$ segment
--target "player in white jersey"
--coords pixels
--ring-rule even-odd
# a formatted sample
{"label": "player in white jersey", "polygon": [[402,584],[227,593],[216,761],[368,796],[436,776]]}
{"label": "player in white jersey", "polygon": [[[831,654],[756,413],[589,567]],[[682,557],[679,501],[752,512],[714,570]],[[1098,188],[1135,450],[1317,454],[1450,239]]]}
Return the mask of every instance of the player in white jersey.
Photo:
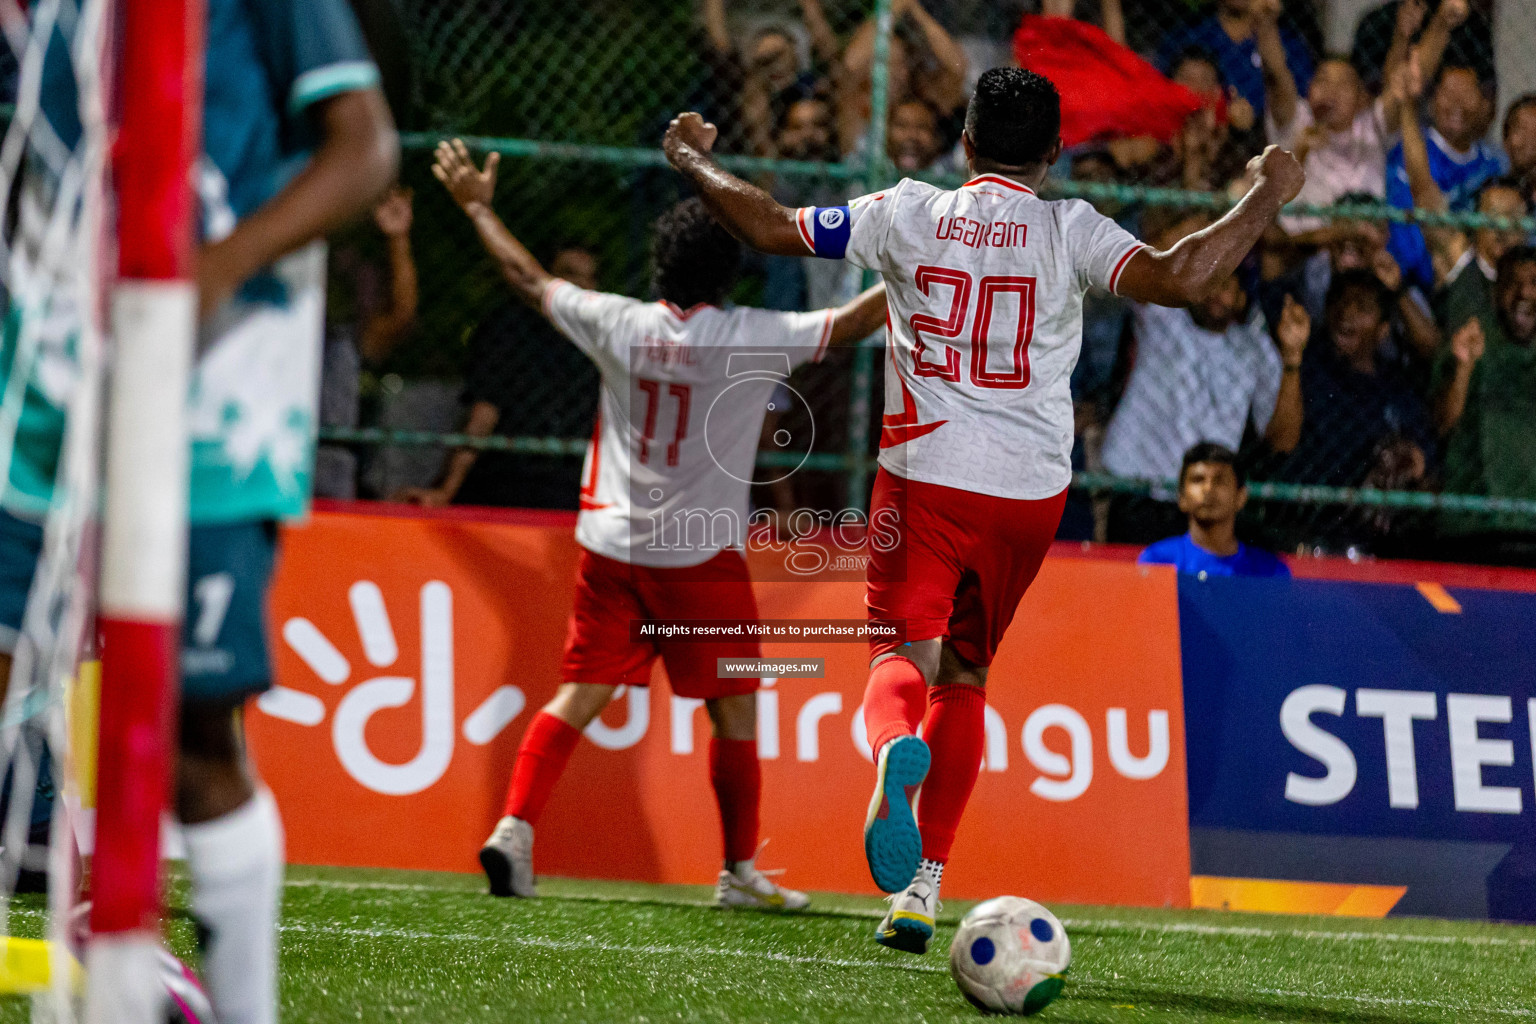
{"label": "player in white jersey", "polygon": [[602,378],[598,422],[585,460],[576,537],[582,548],[559,691],[531,722],[520,743],[503,816],[480,854],[494,896],[535,896],[532,856],[533,828],[582,731],[608,703],[618,686],[646,686],[654,660],[660,655],[675,694],[703,700],[713,725],[709,769],[722,821],[725,863],[718,877],[717,903],[728,908],[801,909],[809,902],[804,894],[778,886],[756,868],[760,779],[756,742],[756,678],[718,678],[717,659],[759,657],[758,642],[747,635],[707,642],[655,639],[636,628],[649,620],[756,621],[757,609],[742,551],[752,470],[768,402],[795,366],[820,359],[828,346],[853,343],[877,331],[885,313],[884,287],[873,288],[841,308],[799,314],[719,306],[735,278],[741,249],[696,199],[680,203],[657,220],[653,250],[657,303],[591,291],[548,275],[492,211],[497,155],[479,171],[461,142],[439,145],[434,171],[469,217],[511,287],[595,362]]}
{"label": "player in white jersey", "polygon": [[1068,383],[1081,343],[1083,294],[1094,286],[1137,301],[1187,306],[1229,276],[1305,179],[1294,157],[1272,146],[1252,164],[1256,184],[1220,222],[1163,252],[1151,250],[1081,200],[1043,201],[1035,192],[1060,154],[1060,98],[1049,79],[1019,68],[998,68],[981,76],[967,112],[964,145],[972,180],[952,191],[908,179],[840,207],[791,210],[720,168],[709,154],[716,132],[696,114],[682,114],[670,127],[664,144],[671,164],[692,181],[719,222],[744,242],[766,253],[843,258],[884,275],[890,304],[886,413],[871,509],[900,523],[900,543],[890,552],[871,550],[867,601],[871,618],[905,627],[904,642],[874,643],[864,711],[869,740],[877,755],[877,782],[865,827],[865,852],[876,884],[897,896],[875,935],[879,943],[914,952],[926,952],[944,864],[983,754],[986,669],[1057,528],[1070,476],[1073,412]]}

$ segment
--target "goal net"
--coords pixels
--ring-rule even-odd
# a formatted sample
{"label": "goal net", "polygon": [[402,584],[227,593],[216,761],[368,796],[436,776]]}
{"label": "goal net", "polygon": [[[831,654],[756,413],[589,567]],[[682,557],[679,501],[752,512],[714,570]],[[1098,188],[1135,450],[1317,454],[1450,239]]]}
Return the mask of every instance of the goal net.
{"label": "goal net", "polygon": [[[7,118],[0,154],[0,545],[0,780],[0,918],[6,946],[0,961],[0,1004],[30,997],[33,1020],[141,1023],[161,1017],[165,985],[158,984],[158,826],[167,791],[175,643],[179,622],[185,535],[185,434],[181,418],[196,299],[189,278],[191,125],[187,99],[201,78],[186,75],[200,30],[193,3],[116,4],[105,0],[0,0],[0,88]],[[105,653],[106,700],[100,700],[97,636]],[[132,62],[107,56],[132,52]]]}

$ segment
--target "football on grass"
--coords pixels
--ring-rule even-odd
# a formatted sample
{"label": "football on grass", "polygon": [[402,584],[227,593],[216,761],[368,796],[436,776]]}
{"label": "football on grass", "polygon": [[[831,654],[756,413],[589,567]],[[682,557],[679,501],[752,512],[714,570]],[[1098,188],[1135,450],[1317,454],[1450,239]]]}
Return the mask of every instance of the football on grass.
{"label": "football on grass", "polygon": [[993,1012],[1028,1015],[1038,1012],[1061,992],[1071,957],[1070,942],[1060,921],[1047,909],[1031,900],[1005,895],[979,904],[962,919],[950,949],[951,972],[963,994],[978,1007]]}

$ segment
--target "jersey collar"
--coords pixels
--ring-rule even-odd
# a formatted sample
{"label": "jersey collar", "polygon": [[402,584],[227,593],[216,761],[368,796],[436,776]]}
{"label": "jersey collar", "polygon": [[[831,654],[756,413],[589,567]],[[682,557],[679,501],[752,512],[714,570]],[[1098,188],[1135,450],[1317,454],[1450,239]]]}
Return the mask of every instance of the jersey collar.
{"label": "jersey collar", "polygon": [[659,303],[681,321],[685,321],[701,310],[714,307],[708,303],[699,302],[685,311],[670,301],[663,300]]}
{"label": "jersey collar", "polygon": [[1023,192],[1033,196],[1037,195],[1032,188],[1002,176],[991,173],[979,175],[964,184],[964,188],[984,184],[996,184],[1012,190]]}

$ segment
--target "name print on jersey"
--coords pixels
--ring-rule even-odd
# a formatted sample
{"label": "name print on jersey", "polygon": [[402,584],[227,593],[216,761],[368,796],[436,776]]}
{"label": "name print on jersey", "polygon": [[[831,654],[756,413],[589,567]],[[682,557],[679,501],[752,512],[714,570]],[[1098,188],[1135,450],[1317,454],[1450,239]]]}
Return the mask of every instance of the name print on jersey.
{"label": "name print on jersey", "polygon": [[992,247],[996,248],[1025,247],[1027,243],[1028,224],[1014,222],[986,222],[964,217],[940,217],[934,238],[941,241],[957,241],[970,248]]}

